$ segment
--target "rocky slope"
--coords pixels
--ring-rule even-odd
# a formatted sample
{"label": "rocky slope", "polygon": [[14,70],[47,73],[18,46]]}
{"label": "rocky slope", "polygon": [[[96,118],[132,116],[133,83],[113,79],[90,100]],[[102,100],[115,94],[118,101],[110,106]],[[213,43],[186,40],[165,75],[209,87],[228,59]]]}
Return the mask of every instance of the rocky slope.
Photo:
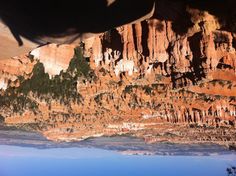
{"label": "rocky slope", "polygon": [[[108,136],[120,134],[129,134],[143,138],[148,142],[166,141],[177,142],[200,142],[211,141],[216,143],[230,145],[235,143],[236,139],[235,131],[236,109],[236,34],[233,30],[229,30],[213,13],[206,11],[184,6],[192,24],[187,27],[180,23],[178,27],[172,20],[156,18],[161,14],[155,13],[151,19],[121,26],[85,40],[74,51],[75,45],[59,45],[51,44],[36,49],[27,55],[1,61],[0,66],[1,74],[0,78],[1,82],[0,112],[6,124],[41,131],[48,139],[68,141],[85,139],[89,137]],[[179,5],[176,11],[170,11],[177,21],[181,18],[182,13],[178,13],[183,7]],[[170,8],[176,4],[171,1]]]}

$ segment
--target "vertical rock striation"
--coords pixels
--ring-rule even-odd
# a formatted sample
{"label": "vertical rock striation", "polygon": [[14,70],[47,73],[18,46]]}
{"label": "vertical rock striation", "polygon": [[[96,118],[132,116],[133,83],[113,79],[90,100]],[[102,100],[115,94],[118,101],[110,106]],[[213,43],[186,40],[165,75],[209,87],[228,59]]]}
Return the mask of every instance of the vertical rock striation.
{"label": "vertical rock striation", "polygon": [[[150,19],[132,24],[127,24],[94,36],[83,41],[83,47],[79,47],[74,56],[74,45],[59,45],[51,44],[35,49],[30,53],[35,57],[31,60],[27,57],[21,57],[17,60],[10,60],[6,64],[0,61],[0,69],[2,74],[0,78],[1,94],[1,115],[5,118],[5,122],[9,124],[30,124],[32,128],[39,130],[48,138],[54,140],[80,140],[93,136],[97,136],[130,133],[142,138],[151,137],[147,140],[153,141],[163,139],[157,135],[168,134],[172,131],[176,140],[209,141],[226,141],[235,142],[236,100],[236,34],[224,28],[217,18],[209,12],[188,7],[183,15],[180,6],[173,6],[171,10],[165,11],[160,9],[160,13],[170,18],[157,18],[157,13]],[[7,84],[10,75],[14,75],[15,84]],[[192,25],[187,24],[182,17],[188,15]],[[24,76],[23,80],[18,78],[19,75]],[[35,78],[39,79],[39,83],[34,81]],[[159,8],[163,4],[159,3]],[[222,129],[217,127],[227,127]],[[14,94],[15,98],[10,95]]]}

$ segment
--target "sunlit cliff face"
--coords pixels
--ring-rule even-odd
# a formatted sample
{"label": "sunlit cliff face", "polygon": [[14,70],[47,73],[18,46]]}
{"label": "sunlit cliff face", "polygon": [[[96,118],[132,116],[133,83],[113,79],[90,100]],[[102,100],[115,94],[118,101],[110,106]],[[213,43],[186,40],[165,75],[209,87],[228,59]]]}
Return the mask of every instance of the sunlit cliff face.
{"label": "sunlit cliff face", "polygon": [[[16,57],[0,62],[0,84],[2,89],[0,100],[1,115],[4,119],[6,124],[19,126],[26,129],[41,131],[48,139],[65,141],[80,140],[93,137],[128,134],[143,138],[148,142],[166,141],[179,142],[204,142],[209,141],[222,144],[230,145],[235,143],[236,91],[236,60],[235,45],[236,39],[235,32],[227,25],[227,21],[223,22],[218,13],[208,8],[200,9],[201,4],[187,4],[183,1],[166,1],[167,9],[165,2],[157,1],[156,10],[152,17],[143,21],[122,25],[84,40],[80,46],[50,44],[37,48],[26,55]],[[116,2],[109,5],[113,6]]]}

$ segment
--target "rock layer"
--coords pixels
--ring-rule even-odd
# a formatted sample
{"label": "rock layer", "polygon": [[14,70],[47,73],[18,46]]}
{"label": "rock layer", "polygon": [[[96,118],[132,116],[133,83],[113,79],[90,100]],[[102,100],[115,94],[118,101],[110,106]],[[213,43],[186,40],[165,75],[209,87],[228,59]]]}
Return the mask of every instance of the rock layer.
{"label": "rock layer", "polygon": [[[2,86],[7,91],[2,91],[1,102],[1,114],[5,119],[5,123],[13,125],[22,125],[41,131],[48,139],[70,141],[106,135],[129,134],[144,138],[147,142],[166,141],[184,142],[186,141],[195,142],[210,141],[222,144],[235,143],[236,97],[236,56],[235,47],[236,37],[235,33],[223,30],[221,24],[215,16],[205,11],[187,8],[188,12],[191,16],[192,25],[183,33],[176,33],[174,21],[154,18],[133,24],[128,24],[97,35],[84,41],[82,46],[76,51],[72,61],[73,46],[65,45],[60,46],[50,45],[39,48],[31,52],[35,57],[29,63],[35,65],[28,77],[20,81],[18,86],[14,85]],[[23,75],[12,71],[7,71],[13,75]],[[19,105],[8,103],[8,99],[18,103]],[[9,94],[14,94],[18,99],[12,98]],[[22,65],[16,64],[16,68],[22,68]],[[4,66],[0,69],[5,73]],[[50,79],[46,73],[51,74]],[[39,62],[43,63],[43,69]],[[40,84],[33,80],[39,80]],[[11,70],[10,66],[7,70]]]}
{"label": "rock layer", "polygon": [[75,46],[71,45],[64,45],[50,44],[39,48],[37,48],[30,52],[30,56],[31,55],[36,59],[37,59],[42,63],[43,63],[45,70],[45,72],[49,74],[51,77],[57,75],[62,71],[67,69],[71,59],[72,58],[74,54],[74,50]]}

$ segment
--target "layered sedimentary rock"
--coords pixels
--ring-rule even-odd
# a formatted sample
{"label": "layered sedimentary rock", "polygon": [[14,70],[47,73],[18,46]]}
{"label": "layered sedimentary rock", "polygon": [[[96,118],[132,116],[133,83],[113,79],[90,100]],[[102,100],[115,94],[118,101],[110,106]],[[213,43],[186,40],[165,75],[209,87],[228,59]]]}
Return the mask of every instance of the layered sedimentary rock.
{"label": "layered sedimentary rock", "polygon": [[[83,41],[80,47],[75,50],[75,55],[73,56],[73,46],[64,46],[50,45],[39,48],[30,53],[35,57],[28,62],[33,66],[30,73],[26,70],[28,77],[16,78],[18,85],[4,85],[1,97],[1,114],[4,118],[6,124],[22,126],[40,131],[49,139],[70,141],[106,135],[129,134],[144,138],[148,142],[164,141],[185,142],[192,142],[211,141],[222,144],[235,143],[236,97],[236,36],[234,32],[225,30],[215,16],[205,11],[187,8],[192,24],[184,33],[177,33],[173,21],[155,18],[132,24],[128,24],[108,31]],[[16,73],[3,66],[1,70],[13,75],[23,75],[22,72]],[[23,66],[16,63],[17,71]]]}
{"label": "layered sedimentary rock", "polygon": [[17,86],[18,80],[18,76],[24,76],[26,79],[28,76],[28,74],[30,74],[36,62],[30,60],[26,55],[22,55],[22,56],[15,57],[7,59],[0,59],[0,69],[1,67],[0,76],[0,89],[2,89],[4,90],[13,83],[14,86]]}
{"label": "layered sedimentary rock", "polygon": [[43,63],[45,70],[45,72],[49,74],[51,77],[57,75],[62,71],[66,70],[67,69],[71,59],[72,58],[74,54],[74,50],[75,46],[73,45],[65,45],[67,44],[61,45],[54,44],[50,44],[39,48],[37,48],[30,52],[30,56],[31,55],[36,59],[37,59],[42,63]]}

